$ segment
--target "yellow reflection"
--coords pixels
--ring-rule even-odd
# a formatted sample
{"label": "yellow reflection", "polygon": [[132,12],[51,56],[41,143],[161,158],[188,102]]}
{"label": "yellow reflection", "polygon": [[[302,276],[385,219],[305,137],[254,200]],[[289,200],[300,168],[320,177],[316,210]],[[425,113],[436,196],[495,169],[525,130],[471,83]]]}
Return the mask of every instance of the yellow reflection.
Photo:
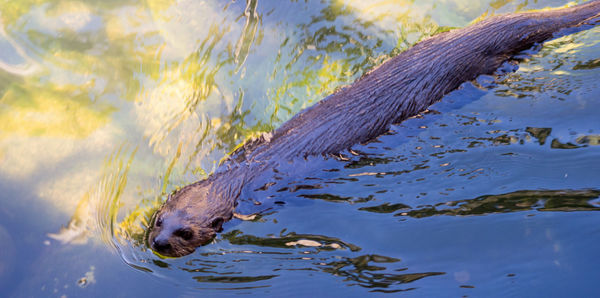
{"label": "yellow reflection", "polygon": [[113,127],[108,126],[110,116],[115,109],[109,105],[92,103],[86,96],[79,94],[76,86],[42,86],[25,84],[24,86],[12,85],[0,99],[0,159],[0,170],[12,177],[28,177],[40,166],[47,166],[55,164],[72,154],[86,150],[94,152],[104,149],[115,131]]}
{"label": "yellow reflection", "polygon": [[52,89],[47,86],[31,86],[23,87],[15,85],[8,90],[0,100],[4,104],[0,109],[0,138],[4,138],[9,135],[46,136],[55,136],[79,138],[83,138],[108,122],[109,116],[115,109],[107,105],[96,104],[93,108],[86,95],[74,95],[77,86],[64,86],[59,89]]}
{"label": "yellow reflection", "polygon": [[56,17],[56,20],[52,20],[53,24],[45,24],[52,26],[59,26],[62,28],[68,28],[69,30],[76,31],[80,30],[90,22],[92,18],[92,11],[86,4],[76,1],[61,1],[55,6],[47,11],[47,16],[51,16]]}
{"label": "yellow reflection", "polygon": [[91,227],[93,227],[91,220],[89,206],[89,197],[87,193],[78,203],[74,214],[65,228],[64,226],[56,233],[49,233],[47,236],[64,244],[83,244],[87,243],[90,235]]}
{"label": "yellow reflection", "polygon": [[[216,161],[220,159],[228,148],[220,148],[215,150],[221,141],[230,137],[219,133],[224,127],[229,127],[234,118],[228,116],[238,111],[232,91],[222,86],[221,69],[227,64],[232,64],[234,60],[223,57],[223,53],[216,49],[222,42],[227,31],[216,25],[212,25],[196,50],[183,60],[181,64],[175,64],[162,71],[159,78],[152,87],[139,94],[134,108],[137,122],[142,129],[155,153],[170,159],[176,154],[183,160],[175,165],[179,167],[178,172],[187,169],[204,173],[213,169]],[[210,155],[211,159],[203,159]]]}
{"label": "yellow reflection", "polygon": [[7,23],[13,23],[19,18],[24,15],[28,13],[35,7],[49,2],[48,0],[21,0],[17,1],[5,0],[0,2],[0,9],[2,17]]}
{"label": "yellow reflection", "polygon": [[387,30],[398,35],[398,43],[397,47],[401,49],[406,49],[423,38],[438,33],[439,27],[431,18],[428,14],[433,9],[434,5],[428,3],[424,3],[407,0],[380,0],[372,1],[350,0],[337,0],[335,5],[341,6],[346,5],[350,6],[354,14],[359,18],[366,21],[371,22],[380,29]]}
{"label": "yellow reflection", "polygon": [[[184,58],[193,53],[199,41],[204,37],[210,36],[207,30],[217,24],[223,26],[222,30],[237,32],[241,31],[240,25],[234,22],[224,20],[233,12],[221,9],[218,1],[204,1],[182,0],[178,1],[170,0],[146,0],[153,22],[166,44],[163,54],[163,58],[171,59],[174,58]],[[232,19],[236,17],[231,15]]]}
{"label": "yellow reflection", "polygon": [[117,220],[117,216],[122,205],[120,197],[124,194],[128,179],[128,173],[136,151],[135,149],[131,154],[128,160],[123,159],[121,156],[122,149],[109,158],[105,164],[104,173],[100,181],[90,191],[90,196],[93,210],[92,211],[95,216],[95,220],[101,236],[105,243],[115,245],[114,240],[114,226]]}
{"label": "yellow reflection", "polygon": [[358,13],[360,17],[364,19],[379,20],[386,16],[403,15],[407,15],[416,18],[423,18],[426,12],[431,8],[431,4],[424,4],[428,6],[424,8],[423,4],[415,3],[415,1],[407,0],[377,0],[373,1],[351,0],[337,0],[336,5],[348,5],[354,8]]}
{"label": "yellow reflection", "polygon": [[[64,244],[85,244],[93,234],[91,232],[97,229],[103,241],[112,246],[119,245],[120,240],[129,239],[129,234],[137,231],[134,226],[134,222],[137,224],[141,218],[141,212],[136,209],[128,214],[123,224],[118,225],[117,216],[126,203],[121,199],[126,193],[126,187],[128,183],[128,177],[132,162],[137,150],[133,150],[127,158],[125,149],[121,147],[117,152],[107,158],[100,172],[100,176],[91,183],[86,184],[91,185],[80,198],[75,211],[68,224],[56,233],[49,233],[48,236]],[[156,203],[148,206],[157,206],[158,200]]]}
{"label": "yellow reflection", "polygon": [[[202,157],[206,156],[214,149],[206,139],[208,137],[214,141],[214,129],[219,128],[211,124],[220,122],[218,118],[214,121],[210,121],[209,116],[205,114],[201,114],[194,108],[190,107],[190,101],[195,91],[190,83],[180,78],[166,81],[155,88],[144,93],[137,99],[134,109],[136,121],[143,130],[154,153],[166,158],[178,154],[183,157],[184,164],[195,156]],[[212,106],[213,113],[218,115],[219,98],[211,97],[211,101],[206,99],[197,103],[200,107],[200,111],[210,111]],[[177,76],[179,72],[173,72],[172,75]],[[201,166],[194,163],[193,168]],[[177,165],[182,166],[182,162]]]}
{"label": "yellow reflection", "polygon": [[577,52],[577,48],[578,49],[584,46],[584,44],[582,43],[574,43],[570,42],[572,43],[563,44],[558,48],[554,51],[557,53],[565,53],[569,52],[572,54]]}
{"label": "yellow reflection", "polygon": [[[111,120],[115,107],[98,102],[110,102],[102,95],[115,94],[119,101],[135,101],[131,108],[133,126],[142,130],[158,160],[168,164],[160,190],[164,193],[172,173],[184,173],[189,170],[204,176],[223,155],[247,137],[270,129],[272,124],[285,119],[277,119],[278,111],[287,109],[290,116],[354,77],[356,63],[350,59],[334,58],[346,54],[341,51],[332,53],[320,49],[315,60],[319,63],[303,65],[303,60],[273,67],[282,69],[290,67],[290,76],[269,83],[268,100],[274,103],[271,122],[248,125],[243,118],[254,111],[242,110],[245,99],[243,87],[226,83],[237,78],[226,71],[239,70],[252,53],[251,49],[260,39],[259,1],[249,0],[245,20],[237,21],[232,11],[218,7],[218,2],[183,0],[147,0],[148,8],[129,4],[124,7],[112,7],[114,2],[103,4],[111,8],[97,13],[95,4],[72,1],[5,1],[0,4],[3,20],[13,25],[21,18],[39,18],[39,24],[47,25],[51,33],[30,29],[32,43],[38,43],[45,63],[50,64],[45,79],[30,78],[9,87],[5,93],[0,93],[0,171],[12,178],[34,177],[39,168],[60,167],[60,162],[69,161],[79,165],[40,174],[44,179],[33,186],[37,194],[61,212],[75,211],[69,226],[50,236],[62,242],[81,243],[88,237],[91,214],[97,214],[106,241],[116,236],[142,241],[143,230],[159,200],[156,195],[134,207],[115,228],[116,216],[122,208],[122,198],[134,154],[109,158],[102,170],[100,159],[113,149],[124,129]],[[349,6],[358,17],[399,35],[399,48],[407,47],[421,38],[439,32],[439,26],[427,16],[432,6],[407,0],[349,1],[335,0],[337,6]],[[479,1],[445,0],[437,3],[451,4],[463,11],[482,11]],[[97,17],[102,19],[102,28],[88,35],[65,37],[65,33],[85,29]],[[316,51],[316,45],[310,44],[303,56]],[[359,31],[369,33],[370,27],[365,24]],[[511,1],[495,1],[500,8]],[[275,56],[284,46],[269,53]],[[131,78],[142,77],[139,82]]]}
{"label": "yellow reflection", "polygon": [[[153,44],[147,46],[137,44],[136,34],[141,33],[146,38],[152,38],[152,23],[148,14],[141,13],[121,34],[103,34],[103,28],[96,25],[108,25],[129,11],[145,11],[144,7],[128,6],[120,7],[117,2],[100,4],[75,1],[26,1],[0,1],[0,12],[2,19],[1,35],[29,65],[35,65],[44,71],[11,71],[7,71],[23,76],[20,80],[7,81],[0,90],[0,174],[19,183],[27,183],[34,194],[54,208],[56,212],[75,213],[74,217],[83,217],[81,198],[87,196],[86,191],[101,175],[102,161],[124,134],[123,124],[113,120],[112,116],[116,110],[113,99],[132,100],[138,92],[138,84],[133,75],[140,70],[140,60],[146,70],[158,64],[155,57],[157,46]],[[74,230],[82,227],[79,220],[71,223],[56,239],[62,241],[77,242]]]}

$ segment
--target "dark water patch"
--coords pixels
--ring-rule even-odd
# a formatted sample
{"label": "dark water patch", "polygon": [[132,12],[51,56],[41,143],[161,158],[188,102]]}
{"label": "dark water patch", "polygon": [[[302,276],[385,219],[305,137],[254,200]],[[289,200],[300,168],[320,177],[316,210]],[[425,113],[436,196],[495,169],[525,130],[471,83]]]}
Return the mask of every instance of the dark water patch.
{"label": "dark water patch", "polygon": [[[344,258],[343,260],[326,263],[321,267],[324,272],[337,276],[344,277],[344,281],[351,285],[357,285],[369,289],[373,292],[378,292],[389,291],[394,292],[406,290],[407,289],[396,289],[386,290],[391,287],[395,287],[413,282],[424,278],[433,276],[444,275],[444,272],[407,273],[400,274],[394,273],[377,273],[380,271],[384,271],[388,268],[380,265],[381,264],[401,262],[399,259],[376,255],[363,255],[352,258]],[[400,271],[408,270],[408,268],[402,268]]]}
{"label": "dark water patch", "polygon": [[[276,277],[279,275],[266,275],[264,276],[234,276],[230,277],[218,276],[199,276],[191,277],[196,281],[202,283],[226,283],[224,284],[233,283],[248,283],[268,280]],[[233,289],[239,289],[238,287]]]}
{"label": "dark water patch", "polygon": [[410,210],[411,208],[410,206],[400,203],[393,204],[387,203],[385,203],[380,205],[368,207],[362,207],[358,209],[360,210],[377,213],[392,213],[399,210]]}
{"label": "dark water patch", "polygon": [[311,199],[315,199],[332,202],[337,202],[358,203],[363,203],[371,201],[375,198],[371,195],[366,197],[345,197],[337,195],[331,194],[303,194],[298,196],[301,197]]}
{"label": "dark water patch", "polygon": [[[388,175],[395,176],[412,173],[416,171],[429,169],[430,167],[426,164],[430,161],[429,160],[425,160],[421,163],[414,165],[412,169],[381,172],[364,172],[351,174],[348,176],[352,177],[369,176],[373,176],[379,178],[383,178],[383,177]],[[373,164],[369,166],[376,166],[376,164]]]}
{"label": "dark water patch", "polygon": [[446,154],[459,153],[464,153],[468,151],[464,149],[449,149],[451,150],[446,150],[441,152],[431,153],[430,156],[442,159],[442,158],[446,157]]}
{"label": "dark water patch", "polygon": [[[217,256],[223,256],[227,254],[251,254],[272,255],[288,255],[292,253],[288,251],[280,252],[282,251],[266,251],[238,250],[221,250],[217,252],[197,252],[198,255],[206,257]],[[196,263],[211,262],[206,260],[200,259],[195,259],[195,258],[185,263],[191,266],[198,264]],[[235,262],[239,262],[242,260],[236,259]],[[220,261],[222,264],[226,262]],[[216,261],[211,261],[214,262]]]}
{"label": "dark water patch", "polygon": [[151,269],[141,266],[134,264],[128,264],[133,268],[141,271],[143,272],[150,273],[154,272]]}
{"label": "dark water patch", "polygon": [[337,238],[320,235],[302,234],[297,234],[294,232],[290,232],[286,234],[281,233],[279,236],[271,235],[271,237],[262,237],[251,235],[244,235],[242,231],[234,230],[224,234],[221,236],[232,244],[239,245],[252,245],[261,247],[284,248],[293,248],[297,246],[301,246],[314,247],[320,250],[334,250],[340,248],[346,248],[353,252],[361,250],[361,248],[353,244],[345,242]]}
{"label": "dark water patch", "polygon": [[170,268],[170,264],[167,263],[163,261],[159,260],[155,260],[157,259],[153,260],[152,259],[152,263],[156,266],[162,268]]}
{"label": "dark water patch", "polygon": [[412,288],[400,289],[392,290],[388,290],[378,289],[372,290],[369,292],[378,293],[384,293],[388,294],[393,293],[406,292],[415,290],[418,289],[413,287]]}
{"label": "dark water patch", "polygon": [[508,213],[533,210],[540,211],[598,211],[600,208],[591,203],[592,200],[600,197],[600,190],[589,189],[591,190],[541,190],[537,191],[529,190],[517,191],[505,194],[497,195],[485,195],[472,199],[455,201],[451,201],[395,214],[395,216],[407,216],[415,218],[422,218],[441,215],[460,216],[483,215],[502,213]]}
{"label": "dark water patch", "polygon": [[598,68],[600,67],[600,59],[592,59],[594,60],[589,60],[585,62],[580,62],[576,64],[573,68],[575,70],[588,70]]}
{"label": "dark water patch", "polygon": [[372,166],[375,164],[387,164],[391,162],[393,162],[397,159],[390,157],[362,157],[357,160],[353,160],[348,163],[345,167],[350,169],[354,169],[361,168],[367,166]]}
{"label": "dark water patch", "polygon": [[560,142],[558,139],[553,139],[551,143],[551,148],[554,149],[575,149],[580,148],[580,146],[573,144],[569,142],[565,143]]}
{"label": "dark water patch", "polygon": [[[270,285],[261,285],[257,286],[240,287],[220,288],[207,288],[197,287],[194,289],[201,290],[218,290],[231,291],[250,290],[265,288],[268,288],[272,286]],[[237,294],[250,294],[253,292],[241,292]]]}
{"label": "dark water patch", "polygon": [[268,182],[266,183],[262,186],[254,190],[255,191],[265,191],[267,190],[272,186],[276,184],[276,182]]}
{"label": "dark water patch", "polygon": [[475,139],[475,141],[470,141],[468,148],[474,148],[479,146],[490,145],[494,146],[501,145],[509,145],[518,141],[516,137],[505,134],[495,137],[464,137],[463,140],[470,140]]}
{"label": "dark water patch", "polygon": [[548,136],[552,133],[552,128],[544,128],[528,127],[524,130],[527,132],[533,137],[537,139],[540,145],[544,145]]}
{"label": "dark water patch", "polygon": [[300,190],[313,190],[320,189],[324,188],[322,186],[318,184],[314,185],[300,184],[302,185],[295,185],[288,190],[291,192],[296,192]]}

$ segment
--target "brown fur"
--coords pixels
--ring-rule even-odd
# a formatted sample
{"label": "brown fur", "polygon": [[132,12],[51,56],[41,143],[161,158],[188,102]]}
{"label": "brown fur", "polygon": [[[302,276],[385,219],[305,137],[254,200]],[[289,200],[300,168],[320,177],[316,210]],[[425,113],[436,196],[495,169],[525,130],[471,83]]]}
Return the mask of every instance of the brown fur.
{"label": "brown fur", "polygon": [[349,86],[341,89],[313,106],[301,112],[273,132],[246,144],[220,165],[216,172],[207,179],[187,186],[172,195],[157,213],[148,237],[148,242],[151,248],[162,255],[178,257],[191,253],[198,246],[208,243],[221,228],[222,223],[231,219],[242,188],[259,174],[274,167],[279,163],[300,157],[338,153],[358,143],[368,141],[386,132],[393,123],[397,123],[417,114],[466,81],[474,80],[478,75],[493,73],[501,64],[512,56],[550,38],[560,29],[596,24],[600,18],[600,0],[596,0],[570,8],[539,12],[511,14],[493,17],[468,27],[440,34],[424,41],[384,63]]}

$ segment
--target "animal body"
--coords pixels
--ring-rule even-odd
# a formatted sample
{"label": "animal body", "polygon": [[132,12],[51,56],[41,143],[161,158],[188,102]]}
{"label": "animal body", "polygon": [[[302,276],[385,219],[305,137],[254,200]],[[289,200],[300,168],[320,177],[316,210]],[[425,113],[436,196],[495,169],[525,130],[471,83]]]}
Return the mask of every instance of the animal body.
{"label": "animal body", "polygon": [[243,188],[259,175],[283,162],[313,155],[325,155],[339,153],[358,143],[369,141],[386,132],[393,123],[398,123],[423,111],[464,82],[472,80],[482,74],[491,74],[515,54],[551,38],[562,29],[590,27],[600,22],[600,0],[596,0],[572,7],[545,11],[510,14],[492,17],[467,27],[442,33],[423,41],[379,66],[354,82],[299,113],[276,130],[257,139],[248,142],[221,163],[217,170],[206,179],[184,187],[171,195],[155,215],[147,237],[148,245],[156,252],[164,256],[179,257],[193,252],[195,248],[211,241],[216,234],[222,230],[222,224],[232,218]]}

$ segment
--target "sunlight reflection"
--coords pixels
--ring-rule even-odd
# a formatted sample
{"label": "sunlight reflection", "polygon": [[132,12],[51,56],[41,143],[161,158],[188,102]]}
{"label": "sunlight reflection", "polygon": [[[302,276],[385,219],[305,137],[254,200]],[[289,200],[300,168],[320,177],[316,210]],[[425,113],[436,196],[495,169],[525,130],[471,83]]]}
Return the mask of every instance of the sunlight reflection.
{"label": "sunlight reflection", "polygon": [[76,1],[61,1],[57,6],[47,12],[47,16],[56,16],[55,21],[49,18],[45,18],[46,22],[43,24],[51,28],[67,28],[73,31],[81,31],[91,22],[93,18],[91,9],[84,3]]}
{"label": "sunlight reflection", "polygon": [[[227,288],[229,282],[240,288],[269,287],[288,272],[307,271],[342,277],[344,283],[383,292],[411,290],[409,283],[446,273],[426,270],[410,271],[398,256],[397,246],[391,256],[378,255],[371,244],[345,230],[336,235],[324,226],[292,226],[310,216],[305,213],[288,219],[275,209],[254,222],[233,220],[227,231],[186,259],[166,259],[149,251],[145,237],[152,215],[172,190],[207,176],[221,159],[248,138],[273,129],[297,113],[424,38],[467,23],[478,16],[525,8],[538,3],[506,0],[477,2],[460,0],[429,1],[389,0],[365,1],[237,1],[149,0],[141,3],[121,2],[36,1],[8,1],[0,6],[0,176],[18,187],[31,189],[31,195],[62,217],[38,233],[62,244],[110,247],[131,267],[186,285]],[[532,150],[555,154],[577,151],[600,144],[598,132],[588,127],[560,134],[560,124],[535,122],[516,125],[492,113],[474,116],[455,108],[439,123],[426,117],[431,123],[400,128],[419,131],[406,148],[395,142],[406,141],[402,132],[379,144],[364,144],[376,154],[361,154],[337,163],[339,174],[313,169],[303,177],[295,164],[278,175],[294,181],[267,181],[251,204],[268,204],[271,192],[302,212],[333,204],[350,213],[328,213],[335,220],[379,220],[394,224],[404,219],[524,212],[598,211],[597,189],[522,190],[484,196],[476,195],[447,199],[473,177],[495,178],[492,167],[467,160],[477,152],[487,159],[499,149]],[[570,36],[552,41],[517,72],[506,75],[488,94],[529,98],[552,90],[565,95],[597,82],[580,82],[573,78],[599,69],[598,55],[576,56],[593,50],[597,37],[583,39]],[[436,193],[444,194],[440,204],[409,201],[406,189],[428,187],[432,180],[457,185],[415,191],[416,200],[426,201]],[[78,273],[82,286],[95,281],[95,270]],[[0,226],[0,239],[13,243],[7,231],[11,226]],[[317,158],[300,162],[318,165],[325,160]],[[12,264],[0,253],[0,276],[3,264]],[[440,141],[439,135],[454,135]],[[379,187],[380,180],[391,184]],[[345,190],[333,187],[344,183]],[[478,132],[471,128],[488,127]]]}
{"label": "sunlight reflection", "polygon": [[[4,28],[4,23],[0,14],[0,51],[2,52],[2,56],[0,56],[0,69],[9,73],[20,76],[28,76],[40,71],[40,65],[30,58],[23,48],[15,40],[8,36]],[[3,61],[8,58],[11,61]]]}

